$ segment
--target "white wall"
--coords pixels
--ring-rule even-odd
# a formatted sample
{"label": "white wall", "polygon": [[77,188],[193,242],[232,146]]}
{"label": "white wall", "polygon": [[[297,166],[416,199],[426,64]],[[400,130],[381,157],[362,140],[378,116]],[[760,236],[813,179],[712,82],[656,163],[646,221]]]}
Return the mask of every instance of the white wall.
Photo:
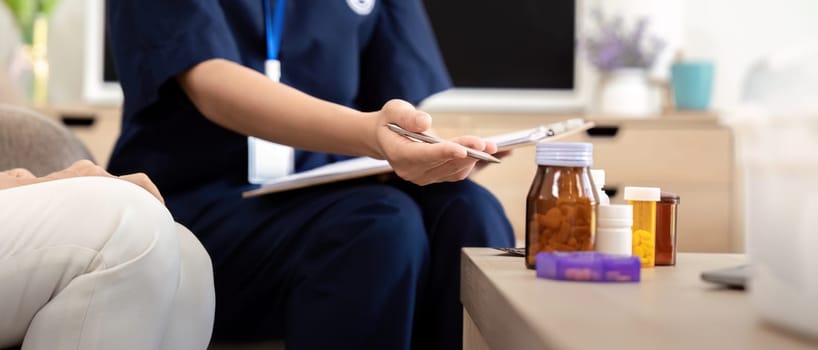
{"label": "white wall", "polygon": [[[752,61],[777,48],[807,41],[818,42],[818,1],[814,0],[584,0],[586,9],[594,5],[601,5],[609,13],[620,11],[630,18],[640,15],[650,15],[653,19],[652,28],[667,38],[672,48],[681,48],[688,58],[714,59],[717,68],[713,105],[717,108],[729,107],[739,101],[742,78]],[[51,21],[49,52],[51,60],[51,78],[50,100],[56,104],[80,103],[82,87],[83,32],[85,0],[62,0]],[[4,5],[0,7],[0,67],[7,67],[7,57],[19,41],[18,36]],[[655,72],[655,76],[667,76],[666,67],[672,55],[669,50],[664,58],[662,67]]]}
{"label": "white wall", "polygon": [[713,59],[716,64],[716,78],[714,94],[714,104],[720,108],[729,108],[739,102],[744,76],[752,63],[777,49],[807,43],[818,45],[818,0],[685,0],[685,50],[690,57]]}
{"label": "white wall", "polygon": [[16,102],[19,97],[11,84],[7,73],[11,58],[12,51],[19,41],[17,38],[19,35],[5,6],[0,3],[0,103]]}
{"label": "white wall", "polygon": [[778,49],[810,42],[818,46],[818,1],[814,0],[586,0],[586,6],[600,5],[608,14],[621,13],[632,19],[637,16],[647,15],[653,18],[651,30],[668,38],[672,52],[667,52],[654,75],[667,78],[668,65],[676,50],[681,50],[685,58],[712,60],[717,65],[712,106],[717,109],[731,108],[740,101],[743,78],[752,63],[761,57]]}

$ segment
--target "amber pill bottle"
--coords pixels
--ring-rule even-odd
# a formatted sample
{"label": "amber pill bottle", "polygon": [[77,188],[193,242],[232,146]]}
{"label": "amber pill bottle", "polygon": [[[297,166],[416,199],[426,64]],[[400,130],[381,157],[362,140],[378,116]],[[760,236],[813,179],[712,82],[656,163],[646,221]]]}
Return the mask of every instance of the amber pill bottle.
{"label": "amber pill bottle", "polygon": [[527,197],[526,208],[526,266],[532,270],[535,266],[535,255],[540,252],[563,251],[587,251],[594,250],[594,244],[596,225],[596,207],[598,200],[595,188],[592,182],[589,168],[592,164],[592,143],[558,142],[542,142],[536,145],[536,160],[538,167]]}
{"label": "amber pill bottle", "polygon": [[626,186],[624,189],[624,198],[633,208],[632,237],[632,254],[640,258],[643,268],[655,267],[656,237],[656,202],[660,201],[661,193],[660,188],[654,187],[642,187]]}
{"label": "amber pill bottle", "polygon": [[678,209],[680,199],[679,195],[670,192],[662,191],[660,200],[656,205],[656,236],[655,259],[655,264],[659,266],[670,266],[675,265],[676,257],[676,233]]}

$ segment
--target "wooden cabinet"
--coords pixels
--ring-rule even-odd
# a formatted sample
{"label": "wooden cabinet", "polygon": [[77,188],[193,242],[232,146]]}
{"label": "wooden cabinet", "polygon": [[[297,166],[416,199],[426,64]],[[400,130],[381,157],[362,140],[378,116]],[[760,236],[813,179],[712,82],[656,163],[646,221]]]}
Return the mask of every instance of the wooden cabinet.
{"label": "wooden cabinet", "polygon": [[[717,252],[742,251],[742,241],[733,228],[735,212],[733,201],[733,142],[730,130],[718,124],[716,116],[700,114],[681,114],[647,119],[585,118],[596,122],[596,128],[567,140],[571,141],[590,142],[594,145],[594,168],[604,169],[606,173],[606,188],[613,203],[623,203],[622,194],[624,186],[655,186],[680,195],[678,230],[678,250],[692,252]],[[519,242],[524,240],[526,196],[537,166],[535,162],[535,147],[524,147],[516,150],[499,165],[491,165],[473,175],[473,179],[487,187],[498,196],[513,224]],[[565,115],[503,115],[434,113],[434,125],[437,133],[445,137],[467,134],[486,136],[511,131],[577,116]]]}

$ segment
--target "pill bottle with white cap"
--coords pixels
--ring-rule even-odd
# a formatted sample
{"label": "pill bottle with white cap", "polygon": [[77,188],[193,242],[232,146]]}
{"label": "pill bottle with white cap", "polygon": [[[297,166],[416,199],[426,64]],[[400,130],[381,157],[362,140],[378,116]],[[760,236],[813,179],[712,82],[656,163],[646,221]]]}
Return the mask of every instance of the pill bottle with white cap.
{"label": "pill bottle with white cap", "polygon": [[621,255],[632,256],[632,231],[633,213],[632,206],[628,204],[612,204],[607,205],[599,205],[597,211],[596,251],[609,254]]}
{"label": "pill bottle with white cap", "polygon": [[592,144],[577,142],[541,142],[536,145],[537,170],[526,200],[526,267],[534,270],[537,253],[559,251],[565,252],[594,250],[594,240],[596,225],[596,208],[598,201],[590,176],[590,167],[592,163]]}
{"label": "pill bottle with white cap", "polygon": [[656,228],[656,203],[661,199],[661,192],[660,188],[654,187],[637,187],[629,186],[624,188],[624,198],[633,208],[632,241],[632,254],[639,257],[642,263],[642,268],[653,267],[655,264]]}

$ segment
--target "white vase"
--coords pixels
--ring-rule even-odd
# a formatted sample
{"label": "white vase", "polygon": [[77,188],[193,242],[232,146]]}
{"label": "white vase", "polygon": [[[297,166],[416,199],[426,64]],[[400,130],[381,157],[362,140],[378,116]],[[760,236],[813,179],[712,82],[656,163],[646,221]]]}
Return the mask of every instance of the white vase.
{"label": "white vase", "polygon": [[652,89],[644,69],[634,68],[622,68],[604,74],[601,78],[597,99],[597,113],[601,116],[632,117],[644,117],[657,114],[658,108],[655,93]]}

